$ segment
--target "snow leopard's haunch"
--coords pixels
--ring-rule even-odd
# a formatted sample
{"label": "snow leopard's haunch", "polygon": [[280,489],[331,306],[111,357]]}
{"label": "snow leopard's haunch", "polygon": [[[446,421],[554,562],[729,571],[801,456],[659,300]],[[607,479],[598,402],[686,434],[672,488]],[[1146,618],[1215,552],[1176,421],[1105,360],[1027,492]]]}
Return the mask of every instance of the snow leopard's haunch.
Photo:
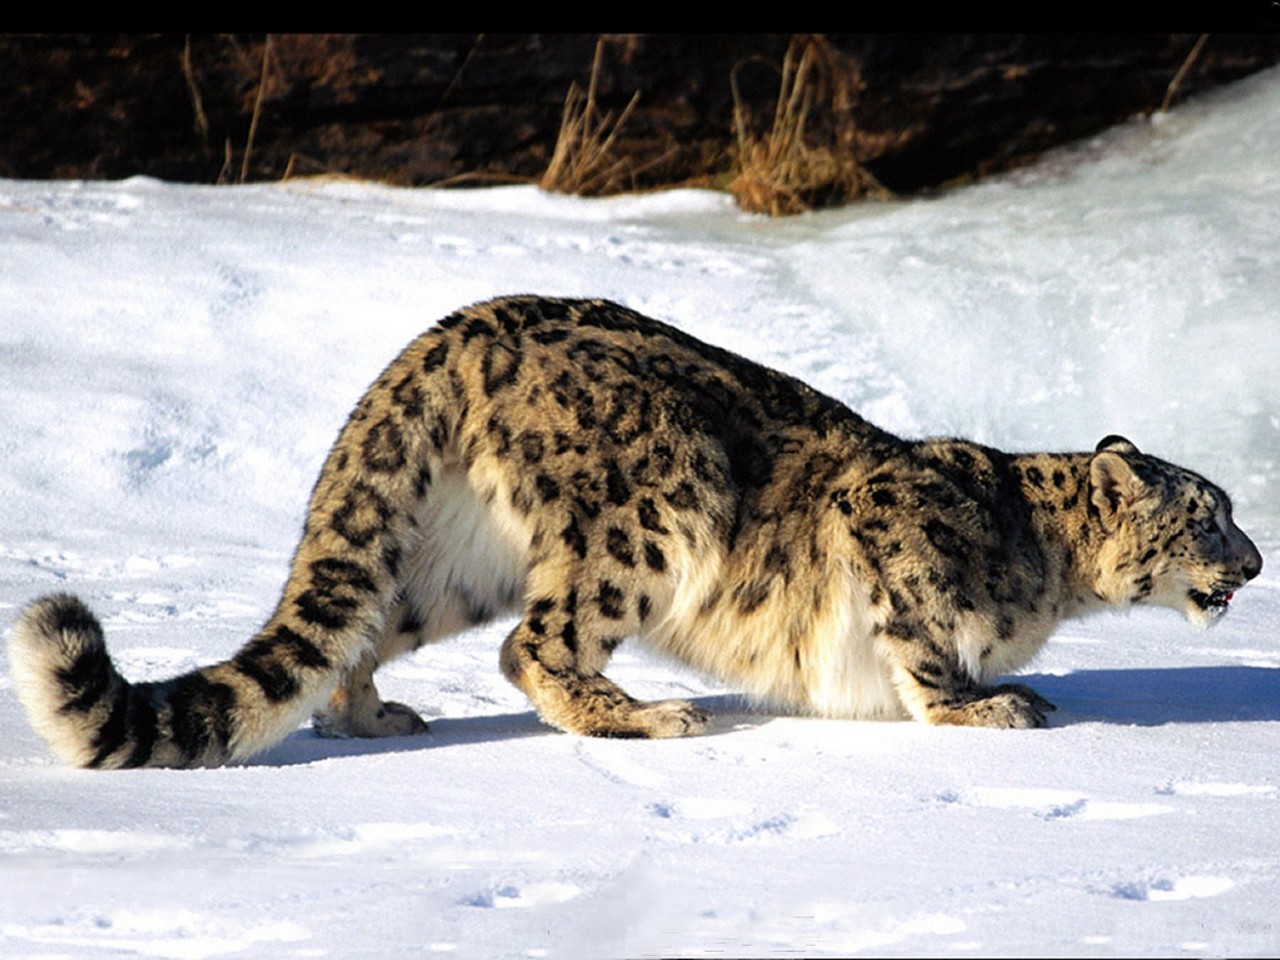
{"label": "snow leopard's haunch", "polygon": [[449,316],[409,345],[358,402],[322,468],[279,605],[256,636],[228,660],[163,682],[129,684],[111,664],[97,620],[68,594],[42,598],[23,611],[12,631],[10,654],[15,687],[35,727],[61,759],[89,767],[198,766],[241,760],[281,740],[314,710],[317,731],[338,736],[403,736],[427,729],[413,709],[378,698],[372,672],[388,659],[509,611],[523,614],[501,648],[500,667],[550,725],[587,736],[666,737],[702,732],[708,715],[687,701],[637,702],[603,674],[612,651],[632,635],[769,703],[834,717],[913,717],[927,722],[1005,727],[1040,726],[1051,705],[1025,686],[991,682],[1028,661],[1062,619],[1109,605],[1161,603],[1206,626],[1224,614],[1235,590],[1260,572],[1262,557],[1232,519],[1228,495],[1198,475],[1140,452],[1124,438],[1108,437],[1089,453],[1015,455],[957,439],[906,441],[880,430],[838,402],[793,379],[607,301],[513,297],[476,305]]}

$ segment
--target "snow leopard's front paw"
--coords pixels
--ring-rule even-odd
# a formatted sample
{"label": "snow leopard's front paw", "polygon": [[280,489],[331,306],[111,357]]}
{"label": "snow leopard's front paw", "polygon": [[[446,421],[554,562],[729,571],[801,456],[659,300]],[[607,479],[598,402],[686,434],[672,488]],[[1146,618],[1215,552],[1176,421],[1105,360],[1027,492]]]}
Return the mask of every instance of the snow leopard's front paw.
{"label": "snow leopard's front paw", "polygon": [[978,697],[949,710],[947,718],[939,722],[951,724],[1011,729],[1036,728],[1046,726],[1047,720],[1046,713],[1056,710],[1056,706],[1025,685],[1010,683],[991,688]]}

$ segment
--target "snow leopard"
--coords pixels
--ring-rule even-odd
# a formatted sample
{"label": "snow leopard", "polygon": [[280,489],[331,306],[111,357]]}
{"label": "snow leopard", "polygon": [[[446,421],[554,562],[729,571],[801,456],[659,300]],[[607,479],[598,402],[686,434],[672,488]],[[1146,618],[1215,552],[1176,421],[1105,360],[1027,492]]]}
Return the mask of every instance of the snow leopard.
{"label": "snow leopard", "polygon": [[513,296],[461,308],[412,341],[357,402],[322,466],[279,603],[258,632],[226,660],[169,679],[131,683],[116,670],[93,612],[69,593],[40,597],[20,612],[8,643],[14,687],[33,725],[59,759],[89,768],[196,767],[242,761],[282,740],[312,716],[316,731],[330,736],[379,737],[421,734],[427,725],[412,707],[380,698],[373,672],[391,659],[497,617],[518,615],[498,654],[500,668],[550,727],[584,736],[658,738],[698,734],[708,729],[708,711],[685,700],[641,701],[627,693],[604,672],[618,644],[631,637],[737,688],[764,707],[832,718],[911,718],[928,723],[1004,728],[1041,727],[1054,706],[1025,685],[999,680],[1027,664],[1062,620],[1107,607],[1163,604],[1203,627],[1222,618],[1235,591],[1261,572],[1262,555],[1233,521],[1230,497],[1211,482],[1110,435],[1086,453],[1011,453],[956,438],[907,440],[890,433],[800,381],[608,300]]}

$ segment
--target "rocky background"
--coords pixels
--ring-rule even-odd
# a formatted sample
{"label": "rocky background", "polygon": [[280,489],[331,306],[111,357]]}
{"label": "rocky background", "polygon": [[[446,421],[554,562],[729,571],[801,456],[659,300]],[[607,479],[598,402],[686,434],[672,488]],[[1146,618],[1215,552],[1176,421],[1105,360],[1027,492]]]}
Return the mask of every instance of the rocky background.
{"label": "rocky background", "polygon": [[[855,164],[868,175],[843,191],[910,193],[1008,168],[1052,147],[1280,62],[1280,41],[1275,34],[979,35],[649,35],[541,34],[9,35],[0,37],[0,176],[11,178],[117,178],[140,174],[176,181],[227,183],[319,174],[348,175],[406,185],[539,182],[552,164],[571,88],[585,148],[601,151],[594,179],[583,178],[578,190],[599,193],[682,184],[726,186],[740,174],[745,157],[774,131],[785,63],[802,126],[792,136]],[[803,51],[809,59],[796,84]]]}

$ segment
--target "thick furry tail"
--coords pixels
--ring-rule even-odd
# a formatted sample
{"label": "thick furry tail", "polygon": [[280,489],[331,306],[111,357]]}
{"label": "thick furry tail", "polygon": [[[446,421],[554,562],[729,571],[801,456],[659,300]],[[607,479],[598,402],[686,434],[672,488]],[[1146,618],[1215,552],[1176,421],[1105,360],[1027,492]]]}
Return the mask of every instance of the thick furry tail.
{"label": "thick furry tail", "polygon": [[[103,769],[150,766],[181,767],[215,766],[240,760],[287,735],[308,715],[316,699],[333,688],[337,673],[319,648],[297,635],[255,639],[232,660],[161,682],[131,683],[120,675],[107,652],[100,624],[84,603],[70,594],[45,596],[25,608],[13,626],[9,647],[10,666],[17,694],[34,728],[59,758],[73,765]],[[312,675],[304,691],[293,677],[301,672]],[[269,641],[271,659],[260,656]]]}
{"label": "thick furry tail", "polygon": [[11,631],[10,660],[17,691],[33,725],[60,758],[75,765],[102,768],[150,766],[212,766],[241,760],[283,739],[331,696],[340,681],[376,645],[395,595],[404,547],[440,473],[446,447],[457,453],[457,434],[468,404],[461,400],[459,366],[495,390],[516,368],[512,350],[483,337],[498,335],[480,308],[455,315],[413,342],[384,372],[357,405],[340,434],[313,489],[306,522],[279,605],[260,632],[228,660],[161,682],[128,683],[111,664],[99,623],[80,600],[65,594],[43,597],[24,609]]}

